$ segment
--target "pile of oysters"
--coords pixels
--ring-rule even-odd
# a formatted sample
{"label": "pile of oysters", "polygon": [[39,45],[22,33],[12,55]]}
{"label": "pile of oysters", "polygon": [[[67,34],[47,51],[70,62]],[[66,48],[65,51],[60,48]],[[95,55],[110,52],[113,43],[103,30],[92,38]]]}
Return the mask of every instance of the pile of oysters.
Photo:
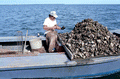
{"label": "pile of oysters", "polygon": [[76,24],[73,30],[69,33],[68,32],[66,33],[61,33],[60,32],[59,37],[69,50],[72,52],[74,59],[82,58],[84,59],[94,57],[105,56],[118,55],[120,52],[120,38],[114,35],[110,32],[109,31],[106,26],[105,28],[101,23],[100,25],[97,21],[93,21],[93,19],[84,19],[83,21]]}

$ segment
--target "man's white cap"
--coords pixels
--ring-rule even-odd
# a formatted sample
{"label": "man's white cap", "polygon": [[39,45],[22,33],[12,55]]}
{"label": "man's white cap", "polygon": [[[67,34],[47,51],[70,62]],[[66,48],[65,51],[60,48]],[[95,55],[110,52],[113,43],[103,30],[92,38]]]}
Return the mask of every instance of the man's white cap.
{"label": "man's white cap", "polygon": [[55,11],[51,11],[50,14],[52,16],[56,18],[58,17]]}

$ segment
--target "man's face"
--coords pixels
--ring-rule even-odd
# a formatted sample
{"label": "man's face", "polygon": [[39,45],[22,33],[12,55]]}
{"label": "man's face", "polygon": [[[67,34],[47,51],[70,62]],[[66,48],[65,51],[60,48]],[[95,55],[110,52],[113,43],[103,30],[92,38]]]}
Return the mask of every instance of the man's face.
{"label": "man's face", "polygon": [[54,22],[55,18],[56,17],[51,16],[50,15],[51,20],[53,20]]}

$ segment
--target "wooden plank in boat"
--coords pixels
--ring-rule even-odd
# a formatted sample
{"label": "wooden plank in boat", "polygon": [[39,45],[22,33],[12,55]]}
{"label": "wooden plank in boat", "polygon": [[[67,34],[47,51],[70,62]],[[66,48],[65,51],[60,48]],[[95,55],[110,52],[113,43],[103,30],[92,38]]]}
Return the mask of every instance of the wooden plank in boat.
{"label": "wooden plank in boat", "polygon": [[5,49],[15,51],[19,51],[17,50],[21,51],[20,50],[22,51],[23,46],[21,45],[17,46],[19,45],[14,45],[16,46],[2,46],[2,49]]}
{"label": "wooden plank in boat", "polygon": [[67,54],[72,61],[73,59],[73,55],[71,51],[64,45],[63,46]]}
{"label": "wooden plank in boat", "polygon": [[16,54],[16,52],[14,51],[9,50],[5,49],[0,49],[0,55],[11,54]]}
{"label": "wooden plank in boat", "polygon": [[66,46],[62,41],[62,40],[59,36],[58,34],[58,38],[60,42],[64,48],[68,56],[69,59],[70,57],[70,60],[73,60],[73,54],[72,53]]}
{"label": "wooden plank in boat", "polygon": [[[23,40],[21,37],[15,36],[12,36],[8,37],[0,37],[0,42],[12,42],[25,41],[25,36],[23,36]],[[47,39],[43,36],[38,37],[36,36],[27,36],[27,41],[31,40],[32,39],[39,38],[43,40]]]}

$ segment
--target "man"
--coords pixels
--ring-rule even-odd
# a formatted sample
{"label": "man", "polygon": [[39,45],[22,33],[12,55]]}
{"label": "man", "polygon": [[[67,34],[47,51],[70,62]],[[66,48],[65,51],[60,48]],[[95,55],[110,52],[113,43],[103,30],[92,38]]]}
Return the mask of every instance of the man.
{"label": "man", "polygon": [[55,11],[51,11],[48,18],[46,18],[43,24],[44,25],[43,29],[47,31],[45,33],[46,39],[46,43],[48,46],[48,52],[52,52],[50,53],[54,52],[55,48],[55,45],[57,41],[57,31],[56,33],[55,29],[59,29],[60,31],[61,27],[58,26],[56,20],[57,16],[58,17]]}

